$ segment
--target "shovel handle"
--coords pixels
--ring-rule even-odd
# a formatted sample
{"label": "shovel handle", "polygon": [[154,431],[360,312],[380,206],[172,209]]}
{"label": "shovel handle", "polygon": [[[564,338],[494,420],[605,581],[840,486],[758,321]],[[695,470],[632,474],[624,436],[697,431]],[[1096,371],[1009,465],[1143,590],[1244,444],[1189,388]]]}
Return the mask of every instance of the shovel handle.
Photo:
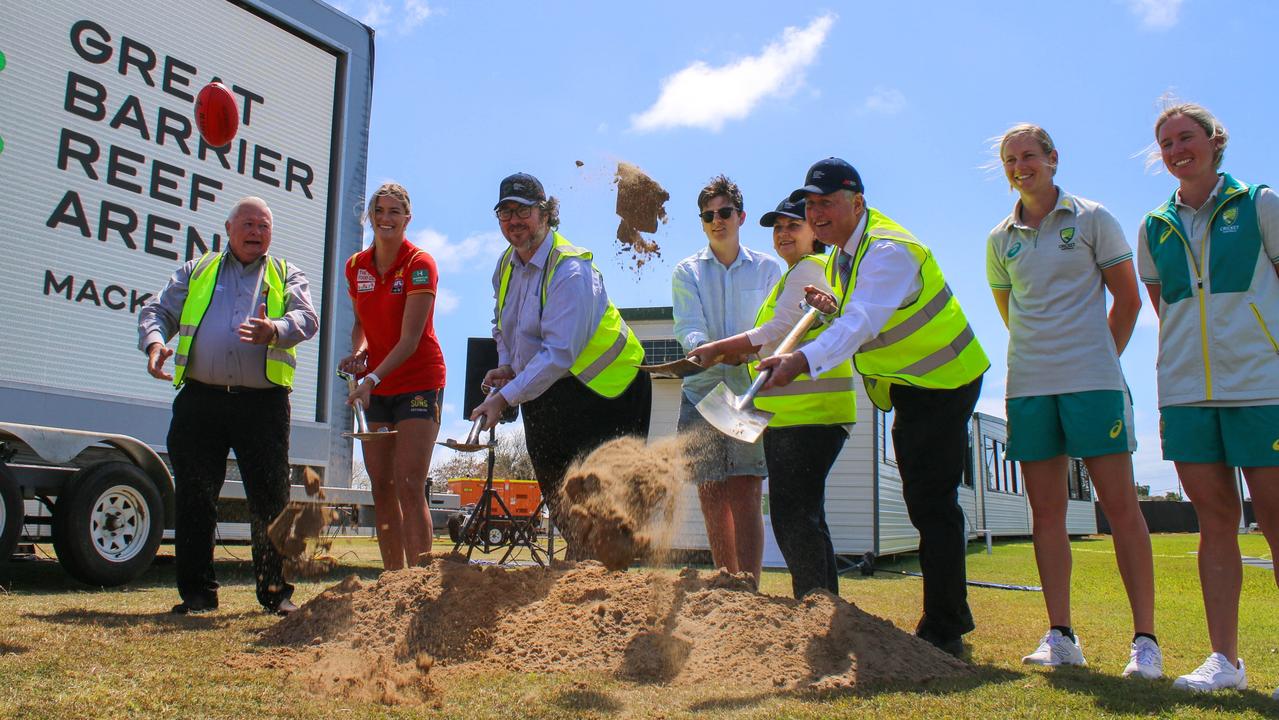
{"label": "shovel handle", "polygon": [[[810,306],[809,308],[776,349],[774,356],[790,353],[798,344],[801,338],[808,332],[820,313],[817,309]],[[772,367],[763,370],[740,400],[738,407],[743,408],[751,404],[759,391],[772,375]]]}
{"label": "shovel handle", "polygon": [[[353,403],[356,425],[356,432],[360,434],[365,434],[369,432],[366,417],[362,403],[358,399]],[[343,371],[339,369],[337,374],[346,381],[348,389],[348,393],[353,393],[357,387],[357,383],[354,375]]]}

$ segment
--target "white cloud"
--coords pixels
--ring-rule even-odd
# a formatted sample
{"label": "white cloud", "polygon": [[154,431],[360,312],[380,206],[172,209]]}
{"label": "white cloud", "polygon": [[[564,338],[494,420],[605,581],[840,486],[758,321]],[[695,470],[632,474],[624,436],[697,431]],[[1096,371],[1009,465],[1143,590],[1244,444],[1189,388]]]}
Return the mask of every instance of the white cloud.
{"label": "white cloud", "polygon": [[1173,27],[1178,23],[1180,10],[1184,0],[1126,0],[1130,12],[1138,18],[1143,29],[1150,30],[1167,30]]}
{"label": "white cloud", "polygon": [[438,288],[436,293],[434,313],[441,316],[450,314],[454,310],[460,305],[460,298],[454,293],[445,288]]}
{"label": "white cloud", "polygon": [[877,86],[870,96],[866,98],[862,108],[864,112],[889,116],[899,114],[906,106],[906,99],[903,93],[896,89]]}
{"label": "white cloud", "polygon": [[632,129],[642,132],[678,127],[694,127],[718,132],[726,121],[744,119],[767,96],[786,96],[802,78],[802,71],[814,61],[826,38],[836,16],[828,13],[816,19],[805,28],[786,27],[779,40],[769,43],[758,55],[745,57],[717,68],[699,60],[662,80],[661,94],[651,108],[631,118]]}
{"label": "white cloud", "polygon": [[469,271],[478,268],[485,272],[490,272],[497,258],[508,244],[498,232],[489,232],[472,235],[459,242],[450,242],[446,235],[432,229],[424,229],[413,234],[411,241],[417,246],[429,252],[436,261],[441,274]]}
{"label": "white cloud", "polygon": [[374,28],[377,32],[391,34],[408,35],[436,12],[424,0],[405,0],[401,3],[392,4],[384,0],[354,0],[354,2],[343,2],[335,5],[340,11],[357,18],[360,22]]}

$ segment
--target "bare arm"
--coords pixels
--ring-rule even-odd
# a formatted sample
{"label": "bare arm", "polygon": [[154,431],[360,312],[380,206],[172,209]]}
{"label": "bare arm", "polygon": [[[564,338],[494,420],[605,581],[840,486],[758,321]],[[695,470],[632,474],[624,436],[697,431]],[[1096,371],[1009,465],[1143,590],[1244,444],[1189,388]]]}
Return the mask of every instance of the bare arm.
{"label": "bare arm", "polygon": [[1161,289],[1161,284],[1157,283],[1152,283],[1146,282],[1145,285],[1152,304],[1152,307],[1158,317]]}
{"label": "bare arm", "polygon": [[1102,270],[1103,282],[1114,299],[1108,317],[1108,324],[1118,354],[1122,354],[1131,337],[1141,306],[1141,302],[1133,263],[1129,260],[1108,267]]}
{"label": "bare arm", "polygon": [[992,288],[992,293],[995,303],[1006,328],[1009,326],[1009,312],[1010,290],[1006,289],[998,289]]}

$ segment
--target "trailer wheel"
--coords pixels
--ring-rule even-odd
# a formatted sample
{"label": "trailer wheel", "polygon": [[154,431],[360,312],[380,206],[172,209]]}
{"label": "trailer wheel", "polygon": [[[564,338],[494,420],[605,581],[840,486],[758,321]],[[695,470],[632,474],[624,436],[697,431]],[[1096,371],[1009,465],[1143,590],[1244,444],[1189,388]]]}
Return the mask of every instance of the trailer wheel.
{"label": "trailer wheel", "polygon": [[24,524],[24,506],[16,479],[6,466],[0,463],[0,564],[8,561],[15,550]]}
{"label": "trailer wheel", "polygon": [[87,584],[106,587],[122,585],[141,575],[150,565],[161,541],[164,523],[162,498],[152,481],[138,466],[125,462],[103,462],[81,470],[68,485],[68,491],[60,495],[54,507],[52,533],[54,547],[61,562],[70,575]]}
{"label": "trailer wheel", "polygon": [[488,544],[492,546],[498,546],[506,544],[507,538],[507,525],[490,522],[483,528],[483,534]]}

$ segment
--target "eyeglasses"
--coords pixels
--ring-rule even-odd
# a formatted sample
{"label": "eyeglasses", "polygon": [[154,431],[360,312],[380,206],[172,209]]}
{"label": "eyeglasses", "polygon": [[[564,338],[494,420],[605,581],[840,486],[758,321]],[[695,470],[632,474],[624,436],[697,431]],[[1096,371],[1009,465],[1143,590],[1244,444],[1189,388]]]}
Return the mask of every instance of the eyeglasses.
{"label": "eyeglasses", "polygon": [[739,212],[738,208],[731,207],[722,207],[717,210],[708,210],[700,213],[699,216],[702,222],[708,224],[712,222],[717,213],[720,219],[726,220],[733,216],[735,213]]}
{"label": "eyeglasses", "polygon": [[533,205],[519,205],[513,208],[509,207],[498,208],[495,212],[496,217],[501,221],[508,221],[514,216],[523,219],[530,217],[533,209]]}

